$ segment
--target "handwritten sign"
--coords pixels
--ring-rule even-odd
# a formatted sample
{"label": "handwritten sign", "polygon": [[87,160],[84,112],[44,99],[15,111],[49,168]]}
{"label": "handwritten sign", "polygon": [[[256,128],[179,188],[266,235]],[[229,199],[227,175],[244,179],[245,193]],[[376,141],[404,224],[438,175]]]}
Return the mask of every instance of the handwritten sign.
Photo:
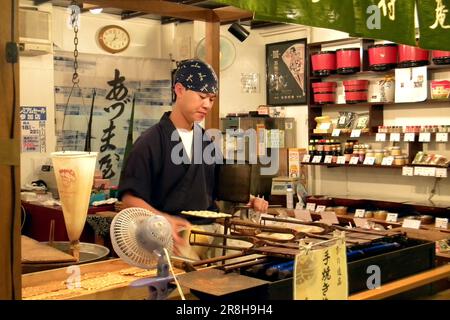
{"label": "handwritten sign", "polygon": [[397,222],[398,216],[398,214],[396,213],[388,213],[386,219],[387,222]]}
{"label": "handwritten sign", "polygon": [[407,142],[414,142],[415,140],[415,133],[405,133],[404,137],[404,141]]}
{"label": "handwritten sign", "polygon": [[302,162],[309,163],[310,161],[310,155],[308,154],[309,155],[304,155],[302,161]]}
{"label": "handwritten sign", "polygon": [[402,170],[402,175],[405,176],[414,176],[414,168],[412,167],[403,167]]}
{"label": "handwritten sign", "polygon": [[365,214],[365,209],[356,209],[355,213],[355,217],[360,218],[364,218]]}
{"label": "handwritten sign", "polygon": [[448,133],[436,133],[436,142],[448,142]]}
{"label": "handwritten sign", "polygon": [[334,129],[332,133],[332,137],[339,137],[340,133],[341,133],[341,129]]}
{"label": "handwritten sign", "polygon": [[435,223],[435,227],[438,228],[447,229],[448,227],[448,218],[436,218]]}
{"label": "handwritten sign", "polygon": [[361,130],[359,129],[356,129],[352,130],[350,137],[354,137],[357,138],[361,136]]}
{"label": "handwritten sign", "polygon": [[336,163],[339,164],[344,164],[344,166],[346,162],[345,161],[345,156],[338,156],[337,161]]}
{"label": "handwritten sign", "polygon": [[307,222],[311,222],[313,221],[311,215],[310,211],[309,210],[295,209],[294,212],[295,218],[300,220],[303,221]]}
{"label": "handwritten sign", "polygon": [[339,222],[335,213],[336,212],[325,211],[323,212],[321,212],[321,220],[323,223],[330,224],[339,224]]}
{"label": "handwritten sign", "polygon": [[420,229],[421,222],[420,220],[412,219],[404,219],[402,226],[403,228]]}
{"label": "handwritten sign", "polygon": [[367,157],[364,159],[364,163],[362,164],[367,165],[374,165],[375,161],[375,157]]}
{"label": "handwritten sign", "polygon": [[420,133],[419,136],[419,142],[430,142],[431,140],[431,133],[427,132],[425,133]]}
{"label": "handwritten sign", "polygon": [[314,203],[307,203],[306,208],[306,209],[314,212],[316,207],[316,204]]}
{"label": "handwritten sign", "polygon": [[390,141],[393,142],[399,142],[400,140],[400,133],[391,133],[390,136]]}
{"label": "handwritten sign", "polygon": [[381,165],[387,166],[391,166],[393,162],[394,158],[395,157],[390,156],[388,157],[384,157],[382,161]]}
{"label": "handwritten sign", "polygon": [[358,164],[359,160],[359,157],[351,157],[349,164],[355,165]]}
{"label": "handwritten sign", "polygon": [[376,141],[381,142],[387,141],[386,140],[386,133],[377,133],[376,136]]}

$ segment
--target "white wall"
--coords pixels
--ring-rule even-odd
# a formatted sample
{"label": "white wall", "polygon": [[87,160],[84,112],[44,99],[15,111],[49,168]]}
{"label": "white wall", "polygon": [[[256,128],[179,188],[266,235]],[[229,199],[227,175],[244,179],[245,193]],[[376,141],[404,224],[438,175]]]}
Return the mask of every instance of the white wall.
{"label": "white wall", "polygon": [[[21,186],[39,178],[38,174],[42,164],[51,163],[49,153],[55,151],[56,142],[54,120],[54,85],[53,54],[32,57],[20,56],[20,106],[47,106],[46,140],[47,148],[47,153],[21,153]],[[154,58],[161,58],[170,59],[161,49],[161,38],[163,34],[159,21],[137,18],[121,21],[118,16],[104,14],[94,15],[87,12],[82,14],[78,36],[79,40],[78,49],[80,53],[101,54],[109,55],[98,46],[96,40],[99,29],[107,24],[117,24],[125,28],[130,34],[131,42],[127,50],[116,55],[133,57]],[[74,34],[67,26],[68,11],[59,7],[53,7],[49,4],[39,6],[40,10],[52,12],[52,35],[55,49],[72,52],[74,48],[73,40]]]}

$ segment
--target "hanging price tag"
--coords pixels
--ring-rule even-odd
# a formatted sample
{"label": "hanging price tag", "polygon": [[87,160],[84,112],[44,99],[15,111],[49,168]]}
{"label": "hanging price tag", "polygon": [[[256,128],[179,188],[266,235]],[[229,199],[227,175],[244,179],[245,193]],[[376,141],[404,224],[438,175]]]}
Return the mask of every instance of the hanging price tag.
{"label": "hanging price tag", "polygon": [[366,165],[374,165],[375,161],[375,157],[366,157],[363,164]]}
{"label": "hanging price tag", "polygon": [[320,163],[322,159],[322,156],[314,156],[312,162],[313,163]]}
{"label": "hanging price tag", "polygon": [[310,161],[310,155],[304,155],[303,158],[302,162],[309,163]]}
{"label": "hanging price tag", "polygon": [[342,129],[334,129],[332,132],[332,137],[339,137],[341,130]]}
{"label": "hanging price tag", "polygon": [[326,163],[330,164],[332,161],[332,157],[334,156],[328,155],[326,157],[325,155],[324,163]]}
{"label": "hanging price tag", "polygon": [[431,140],[431,133],[427,132],[428,133],[420,133],[419,138],[419,142],[430,142]]}
{"label": "hanging price tag", "polygon": [[321,219],[320,221],[327,224],[331,225],[332,224],[339,224],[339,222],[335,213],[336,212],[334,212],[325,211],[320,213],[321,215]]}
{"label": "hanging price tag", "polygon": [[404,219],[403,222],[402,226],[403,228],[420,229],[421,222],[420,220],[412,219]]}
{"label": "hanging price tag", "polygon": [[361,130],[359,129],[355,129],[353,130],[352,131],[350,137],[356,137],[356,138],[360,137],[361,133]]}
{"label": "hanging price tag", "polygon": [[436,142],[448,142],[448,133],[436,133]]}
{"label": "hanging price tag", "polygon": [[365,214],[365,209],[356,209],[355,214],[354,216],[358,218],[364,218]]}
{"label": "hanging price tag", "polygon": [[405,133],[404,137],[404,141],[407,142],[414,142],[415,140],[415,133]]}
{"label": "hanging price tag", "polygon": [[358,164],[359,158],[360,157],[351,157],[350,162],[349,160],[349,164],[355,165]]}
{"label": "hanging price tag", "polygon": [[448,218],[436,218],[435,223],[435,227],[438,228],[447,229],[448,227]]}
{"label": "hanging price tag", "polygon": [[353,220],[356,226],[357,227],[365,229],[370,229],[370,226],[368,220],[363,218],[354,218]]}
{"label": "hanging price tag", "polygon": [[337,160],[337,164],[344,164],[345,166],[345,156],[338,156]]}
{"label": "hanging price tag", "polygon": [[382,161],[381,165],[390,166],[392,165],[394,158],[391,156],[387,157],[384,157]]}
{"label": "hanging price tag", "polygon": [[447,168],[436,168],[435,173],[435,177],[446,178],[447,178]]}
{"label": "hanging price tag", "polygon": [[391,133],[390,136],[390,141],[393,142],[399,142],[400,140],[400,133]]}
{"label": "hanging price tag", "polygon": [[403,167],[402,170],[402,175],[405,176],[414,176],[414,168],[412,167]]}
{"label": "hanging price tag", "polygon": [[306,209],[314,212],[316,207],[316,204],[314,203],[307,203],[306,208]]}
{"label": "hanging price tag", "polygon": [[322,205],[318,205],[316,208],[315,212],[317,213],[324,212],[326,208],[326,206]]}
{"label": "hanging price tag", "polygon": [[302,221],[311,222],[313,221],[309,210],[306,210],[296,209],[294,210],[295,218],[300,220]]}
{"label": "hanging price tag", "polygon": [[386,141],[386,133],[377,133],[376,136],[376,141],[382,142]]}
{"label": "hanging price tag", "polygon": [[396,213],[388,213],[386,219],[387,222],[397,222],[398,216],[398,214]]}

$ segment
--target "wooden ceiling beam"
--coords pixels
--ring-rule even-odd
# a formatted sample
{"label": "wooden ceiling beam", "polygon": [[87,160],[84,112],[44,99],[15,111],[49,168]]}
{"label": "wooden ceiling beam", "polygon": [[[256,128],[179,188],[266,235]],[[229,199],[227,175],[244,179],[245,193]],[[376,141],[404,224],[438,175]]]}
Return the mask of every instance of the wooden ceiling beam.
{"label": "wooden ceiling beam", "polygon": [[214,19],[212,10],[190,5],[181,4],[158,0],[85,0],[84,3],[101,6],[105,8],[107,7],[133,11],[138,11],[163,16],[168,16],[182,19],[204,21],[210,21]]}
{"label": "wooden ceiling beam", "polygon": [[224,7],[218,8],[213,10],[215,14],[217,16],[221,23],[233,22],[239,20],[253,19],[253,12],[234,7],[230,6],[226,6],[228,7]]}

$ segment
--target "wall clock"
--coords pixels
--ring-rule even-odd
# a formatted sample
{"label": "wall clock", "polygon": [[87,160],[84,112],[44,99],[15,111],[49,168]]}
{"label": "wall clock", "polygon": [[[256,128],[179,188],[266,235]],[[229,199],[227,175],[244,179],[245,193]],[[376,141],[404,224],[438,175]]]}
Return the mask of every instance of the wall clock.
{"label": "wall clock", "polygon": [[100,45],[102,49],[110,53],[118,53],[123,51],[129,46],[130,42],[130,37],[127,31],[123,28],[119,26],[115,25],[107,25],[100,29],[98,36],[99,45]]}

